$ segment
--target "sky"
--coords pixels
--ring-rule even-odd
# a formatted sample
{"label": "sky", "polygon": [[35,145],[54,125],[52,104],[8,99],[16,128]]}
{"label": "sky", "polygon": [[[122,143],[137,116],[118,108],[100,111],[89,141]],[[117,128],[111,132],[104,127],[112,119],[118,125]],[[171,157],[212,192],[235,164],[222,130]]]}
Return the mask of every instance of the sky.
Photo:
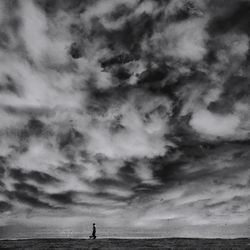
{"label": "sky", "polygon": [[0,6],[0,225],[3,230],[11,226],[15,227],[77,228],[80,224],[87,228],[94,221],[100,227],[116,228],[121,230],[127,228],[134,231],[167,232],[176,237],[181,235],[207,237],[241,237],[250,235],[250,97],[249,50],[250,0],[244,0],[81,0],[1,0]]}

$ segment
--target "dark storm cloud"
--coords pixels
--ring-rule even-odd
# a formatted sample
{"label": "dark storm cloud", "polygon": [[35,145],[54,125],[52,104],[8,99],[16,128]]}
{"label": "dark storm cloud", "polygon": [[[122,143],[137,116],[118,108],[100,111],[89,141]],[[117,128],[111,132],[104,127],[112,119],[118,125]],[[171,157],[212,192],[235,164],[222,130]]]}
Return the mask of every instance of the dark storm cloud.
{"label": "dark storm cloud", "polygon": [[54,208],[63,208],[55,216],[92,215],[86,210],[91,207],[97,216],[110,215],[112,224],[126,217],[130,226],[149,226],[160,223],[163,227],[166,220],[181,222],[185,225],[223,223],[230,217],[232,224],[245,223],[249,219],[248,210],[249,172],[247,167],[249,160],[249,72],[249,1],[184,1],[178,0],[168,1],[110,0],[104,1],[24,0],[20,1],[4,1],[0,3],[0,58],[3,63],[0,68],[0,180],[2,205],[12,207],[1,209],[22,215],[22,204],[32,208],[32,215],[39,215],[39,208],[49,215]]}
{"label": "dark storm cloud", "polygon": [[[211,21],[209,28],[212,34],[222,34],[231,31],[249,32],[248,28],[250,23],[249,15],[250,11],[250,5],[248,1],[237,1],[239,2],[230,1],[229,5],[226,7],[222,5],[222,1],[217,1],[219,2],[217,12],[218,16],[217,14]],[[215,6],[217,5],[216,3]]]}
{"label": "dark storm cloud", "polygon": [[43,173],[36,171],[32,171],[27,174],[28,175],[27,177],[28,179],[32,179],[39,183],[43,184],[50,183],[56,183],[60,181],[56,178],[45,173]]}
{"label": "dark storm cloud", "polygon": [[54,200],[60,203],[65,204],[72,204],[74,203],[73,199],[74,195],[74,192],[73,192],[67,191],[69,192],[59,193],[51,194],[50,193],[49,198]]}
{"label": "dark storm cloud", "polygon": [[4,177],[3,176],[5,172],[5,170],[4,163],[5,163],[4,159],[0,159],[0,177]]}
{"label": "dark storm cloud", "polygon": [[38,136],[43,134],[44,128],[45,127],[43,123],[40,120],[32,118],[33,119],[30,119],[27,125],[27,129],[29,133],[29,134],[34,135],[38,135]]}
{"label": "dark storm cloud", "polygon": [[34,194],[38,194],[39,192],[38,188],[36,186],[29,184],[28,184],[24,182],[19,182],[21,183],[16,183],[13,185],[16,190],[19,191],[17,190],[22,190],[22,192],[25,192]]}
{"label": "dark storm cloud", "polygon": [[120,175],[120,177],[124,180],[126,181],[124,182],[132,182],[132,183],[137,181],[138,179],[136,178],[138,178],[135,173],[135,168],[134,170],[135,164],[132,162],[125,162],[124,166],[122,166],[119,170],[118,175]]}
{"label": "dark storm cloud", "polygon": [[22,181],[29,180],[33,180],[41,184],[50,184],[48,183],[54,184],[59,182],[60,181],[56,178],[45,173],[37,171],[24,171],[21,169],[13,169],[15,168],[11,169],[9,175],[16,180],[24,180]]}
{"label": "dark storm cloud", "polygon": [[34,207],[46,209],[51,209],[56,208],[50,204],[43,199],[47,196],[46,195],[43,190],[39,188],[35,185],[26,183],[26,182],[21,181],[13,184],[14,191],[4,191],[5,196],[10,200],[13,201],[17,201],[28,205],[33,208]]}
{"label": "dark storm cloud", "polygon": [[40,200],[39,198],[24,191],[19,190],[17,191],[12,191],[8,192],[7,196],[8,196],[10,200],[16,200],[22,203],[29,205],[30,207],[41,208],[47,209],[52,207],[50,204]]}
{"label": "dark storm cloud", "polygon": [[93,181],[93,184],[97,186],[98,187],[102,188],[106,186],[120,187],[124,187],[125,186],[129,184],[125,182],[122,182],[125,180],[120,180],[119,178],[119,180],[106,177],[107,178],[103,177],[100,177],[102,178],[97,178],[97,179]]}
{"label": "dark storm cloud", "polygon": [[59,148],[62,149],[63,149],[68,146],[75,145],[77,145],[76,146],[81,144],[84,143],[84,138],[82,134],[78,131],[73,128],[68,131],[66,131],[66,133],[58,135],[58,140]]}
{"label": "dark storm cloud", "polygon": [[183,173],[181,168],[185,165],[185,163],[184,161],[164,162],[164,160],[162,160],[158,159],[158,163],[157,165],[157,160],[151,164],[155,165],[154,166],[154,173],[155,177],[160,179],[162,182],[167,184],[168,186],[168,182],[177,181],[181,181],[181,174]]}
{"label": "dark storm cloud", "polygon": [[0,212],[2,213],[3,212],[10,211],[12,207],[13,206],[9,203],[4,201],[0,201]]}
{"label": "dark storm cloud", "polygon": [[94,1],[84,0],[85,1],[77,0],[73,0],[69,2],[70,1],[64,0],[57,0],[53,1],[47,0],[36,0],[36,1],[46,13],[50,15],[54,14],[60,9],[64,10],[65,11],[72,11],[73,13],[84,12],[87,6],[95,3],[95,0]]}
{"label": "dark storm cloud", "polygon": [[17,85],[9,75],[4,76],[6,77],[5,82],[1,85],[0,90],[2,92],[9,92],[10,94],[19,95],[20,95],[20,86]]}
{"label": "dark storm cloud", "polygon": [[[217,181],[221,179],[223,184],[223,178],[228,179],[232,176],[248,169],[246,163],[249,157],[247,153],[249,149],[248,141],[233,141],[229,142],[224,142],[209,144],[200,143],[196,145],[182,146],[178,148],[179,151],[182,155],[181,160],[176,161],[167,160],[167,157],[152,160],[151,163],[153,167],[155,177],[159,178],[160,180],[168,186],[169,183],[174,184],[182,184],[187,182],[198,181],[211,178]],[[211,163],[211,158],[218,159],[219,164],[220,160],[219,159],[225,157],[233,161],[226,167],[219,167],[216,165],[207,167]],[[193,165],[198,163],[196,161],[200,163],[197,168]]]}
{"label": "dark storm cloud", "polygon": [[6,105],[3,108],[6,112],[10,114],[19,115],[30,116],[31,118],[32,119],[37,119],[33,117],[42,116],[47,116],[51,114],[50,110],[46,108],[41,108],[23,107],[14,107]]}

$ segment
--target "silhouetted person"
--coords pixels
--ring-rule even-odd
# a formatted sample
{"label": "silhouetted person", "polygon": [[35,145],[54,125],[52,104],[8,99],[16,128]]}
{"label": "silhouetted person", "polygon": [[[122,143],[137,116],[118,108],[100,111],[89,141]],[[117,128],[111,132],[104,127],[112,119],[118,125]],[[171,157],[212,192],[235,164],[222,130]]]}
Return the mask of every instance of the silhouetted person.
{"label": "silhouetted person", "polygon": [[96,239],[96,228],[95,223],[93,223],[93,227],[92,234],[90,237],[90,238],[95,239]]}

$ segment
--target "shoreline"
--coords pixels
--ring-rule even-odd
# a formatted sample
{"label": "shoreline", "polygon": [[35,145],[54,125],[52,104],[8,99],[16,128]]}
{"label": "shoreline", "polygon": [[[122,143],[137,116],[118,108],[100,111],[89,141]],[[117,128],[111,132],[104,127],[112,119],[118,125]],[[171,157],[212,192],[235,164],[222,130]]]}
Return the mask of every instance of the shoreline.
{"label": "shoreline", "polygon": [[60,239],[65,240],[89,240],[93,241],[100,240],[158,240],[156,239],[163,240],[210,240],[250,240],[250,236],[248,237],[244,237],[226,238],[222,238],[218,237],[214,238],[194,237],[97,237],[95,240],[87,238],[81,237],[49,237],[41,238],[43,237],[27,238],[0,238],[0,241],[11,241],[30,240],[56,240]]}

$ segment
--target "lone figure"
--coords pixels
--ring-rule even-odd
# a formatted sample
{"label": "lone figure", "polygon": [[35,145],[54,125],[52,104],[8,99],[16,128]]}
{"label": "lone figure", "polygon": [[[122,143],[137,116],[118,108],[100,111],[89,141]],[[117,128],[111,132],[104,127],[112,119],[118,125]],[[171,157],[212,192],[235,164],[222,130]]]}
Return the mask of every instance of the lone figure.
{"label": "lone figure", "polygon": [[89,238],[94,239],[96,239],[96,227],[94,222],[93,224],[93,228],[91,237],[90,235]]}

